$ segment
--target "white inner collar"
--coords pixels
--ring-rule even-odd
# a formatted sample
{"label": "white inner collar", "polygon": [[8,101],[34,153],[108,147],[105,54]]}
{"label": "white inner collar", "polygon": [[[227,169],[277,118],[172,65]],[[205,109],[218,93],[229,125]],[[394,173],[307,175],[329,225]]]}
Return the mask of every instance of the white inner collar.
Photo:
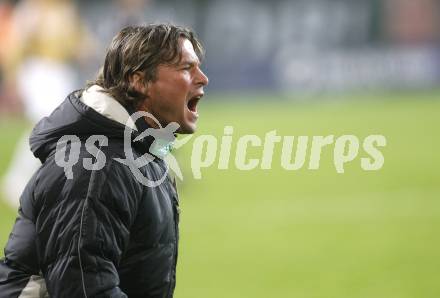
{"label": "white inner collar", "polygon": [[80,101],[93,109],[102,115],[106,117],[129,127],[134,130],[138,130],[134,122],[125,108],[116,100],[108,94],[104,92],[103,88],[97,85],[94,85],[83,91]]}

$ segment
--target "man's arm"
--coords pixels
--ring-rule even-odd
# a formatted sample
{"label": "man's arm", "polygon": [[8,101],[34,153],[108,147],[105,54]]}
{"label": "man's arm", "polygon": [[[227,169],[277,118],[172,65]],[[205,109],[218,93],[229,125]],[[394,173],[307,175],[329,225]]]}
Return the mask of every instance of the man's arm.
{"label": "man's arm", "polygon": [[[121,166],[114,162],[112,167],[98,171],[92,171],[88,179],[87,194],[83,199],[63,198],[62,208],[58,205],[52,207],[59,209],[48,241],[57,245],[46,245],[46,252],[51,260],[56,253],[55,261],[48,262],[44,275],[50,297],[127,297],[119,287],[119,279],[117,268],[123,253],[128,244],[130,227],[134,219],[137,208],[137,200],[141,195],[137,186],[133,183],[128,171]],[[70,235],[71,239],[66,239],[66,235]],[[44,229],[44,227],[37,227],[37,229]],[[54,242],[53,237],[58,237]],[[69,217],[69,213],[75,214]]]}

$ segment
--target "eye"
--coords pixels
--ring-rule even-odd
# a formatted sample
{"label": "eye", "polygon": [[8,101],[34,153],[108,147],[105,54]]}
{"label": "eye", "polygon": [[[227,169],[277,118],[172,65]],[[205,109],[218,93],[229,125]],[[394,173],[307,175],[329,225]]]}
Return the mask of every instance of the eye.
{"label": "eye", "polygon": [[182,70],[189,70],[193,67],[190,65],[184,65],[182,68]]}

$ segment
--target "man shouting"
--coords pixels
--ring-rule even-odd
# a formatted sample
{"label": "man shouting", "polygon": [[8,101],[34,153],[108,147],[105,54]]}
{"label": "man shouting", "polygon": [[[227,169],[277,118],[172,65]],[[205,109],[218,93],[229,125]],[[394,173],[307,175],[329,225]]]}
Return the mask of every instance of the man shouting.
{"label": "man shouting", "polygon": [[[167,167],[163,159],[169,147],[166,142],[158,142],[152,137],[138,138],[145,130],[172,127],[176,133],[186,134],[195,132],[198,115],[198,104],[204,93],[203,89],[209,81],[200,68],[203,52],[202,45],[191,30],[173,25],[156,24],[125,28],[114,37],[107,51],[103,68],[97,80],[81,90],[72,92],[58,108],[36,125],[30,138],[31,149],[43,164],[28,183],[21,197],[18,216],[5,249],[5,257],[0,263],[0,297],[173,297],[178,247],[178,227],[179,215],[178,196],[172,179],[167,175]],[[130,130],[132,154],[136,160],[147,154],[154,158],[139,168],[145,178],[151,181],[159,181],[164,177],[163,182],[153,186],[147,185],[135,177],[128,165],[117,161],[126,159],[124,137],[126,129]],[[77,157],[68,174],[59,164],[73,156]],[[144,112],[144,117],[130,118],[134,112]],[[162,148],[152,148],[151,143],[161,144]]]}

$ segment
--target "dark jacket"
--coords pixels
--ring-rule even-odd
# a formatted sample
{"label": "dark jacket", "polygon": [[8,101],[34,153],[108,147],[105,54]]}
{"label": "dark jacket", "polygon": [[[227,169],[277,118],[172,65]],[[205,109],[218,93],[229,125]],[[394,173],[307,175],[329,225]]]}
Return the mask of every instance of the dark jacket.
{"label": "dark jacket", "polygon": [[[155,187],[144,186],[133,175],[128,166],[113,159],[125,158],[123,142],[125,126],[100,114],[80,100],[81,90],[73,93],[48,117],[39,122],[34,129],[30,139],[31,149],[43,164],[33,176],[21,196],[18,216],[4,251],[5,257],[0,263],[0,297],[17,297],[27,291],[38,276],[44,277],[49,296],[54,298],[87,297],[172,297],[175,285],[178,238],[178,198],[174,184],[168,175],[163,183]],[[81,141],[79,159],[72,169],[73,179],[67,179],[65,171],[55,161],[57,141],[64,135],[77,135]],[[90,135],[105,135],[108,139],[108,145],[99,148],[106,157],[105,166],[99,170],[86,170],[83,165],[84,159],[89,158],[93,163],[97,158],[86,150],[85,141]],[[166,166],[163,160],[157,158],[140,169],[145,177],[155,180],[163,176]],[[134,156],[138,157],[148,151],[148,140],[132,142]],[[45,282],[36,287],[43,292]],[[68,143],[67,152],[73,147]]]}

